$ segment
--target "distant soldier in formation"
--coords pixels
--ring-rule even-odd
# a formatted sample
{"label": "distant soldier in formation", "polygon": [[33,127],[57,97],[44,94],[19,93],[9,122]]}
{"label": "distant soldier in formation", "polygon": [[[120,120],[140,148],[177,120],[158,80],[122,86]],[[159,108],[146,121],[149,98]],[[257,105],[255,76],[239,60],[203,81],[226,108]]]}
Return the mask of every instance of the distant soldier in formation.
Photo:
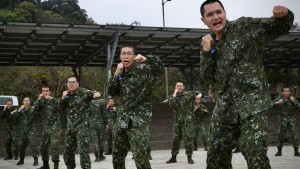
{"label": "distant soldier in formation", "polygon": [[38,148],[38,144],[36,138],[35,132],[36,130],[36,126],[34,122],[34,109],[31,105],[31,101],[29,97],[24,97],[23,102],[23,104],[16,113],[16,117],[21,123],[21,141],[20,145],[19,154],[20,159],[17,164],[18,165],[23,165],[24,163],[25,153],[28,143],[30,143],[32,155],[34,158],[33,166],[37,166],[38,164],[38,153],[39,155]]}
{"label": "distant soldier in formation", "polygon": [[5,117],[7,120],[7,136],[5,144],[6,158],[5,156],[4,160],[11,160],[14,156],[14,160],[18,160],[18,137],[17,132],[19,123],[18,122],[14,117],[14,113],[17,111],[13,106],[13,101],[11,100],[7,100],[3,110],[2,116],[3,120]]}
{"label": "distant soldier in formation", "polygon": [[41,95],[40,93],[38,99],[34,104],[34,108],[35,118],[38,116],[42,116],[43,124],[43,133],[41,145],[40,150],[42,158],[43,164],[44,165],[38,169],[49,169],[49,148],[52,152],[51,155],[52,153],[51,159],[54,164],[54,169],[58,169],[59,167],[59,140],[61,131],[60,112],[60,100],[52,96],[52,91],[50,86],[45,85],[41,87]]}
{"label": "distant soldier in formation", "polygon": [[104,149],[104,126],[106,119],[106,101],[102,99],[95,99],[97,100],[92,100],[90,104],[90,118],[91,138],[91,145],[94,151],[95,157],[96,157],[95,162],[99,162],[104,160],[107,158],[103,155]]}
{"label": "distant soldier in formation", "polygon": [[177,161],[176,157],[179,152],[180,144],[181,139],[185,140],[184,141],[186,151],[187,159],[189,164],[194,164],[194,162],[192,158],[193,150],[193,117],[194,103],[195,97],[200,93],[198,93],[194,91],[184,91],[184,85],[182,81],[177,81],[175,87],[175,89],[173,95],[169,97],[169,104],[174,110],[173,125],[172,140],[173,140],[172,144],[172,148],[171,152],[172,156],[166,163],[176,163]]}
{"label": "distant soldier in formation", "polygon": [[201,134],[201,136],[202,142],[204,146],[204,150],[207,151],[207,141],[205,123],[205,118],[208,114],[208,110],[204,104],[201,104],[201,97],[197,96],[196,96],[195,100],[195,104],[193,114],[193,124],[194,128],[193,133],[194,133],[193,137],[194,149],[195,152],[198,148],[198,146],[197,142],[199,130],[200,130]]}
{"label": "distant soldier in formation", "polygon": [[66,109],[67,115],[67,127],[65,135],[65,143],[64,160],[66,165],[68,169],[73,169],[76,167],[75,158],[75,154],[77,146],[79,146],[80,160],[80,164],[82,169],[91,169],[91,164],[89,154],[90,131],[89,120],[90,120],[89,113],[89,106],[92,99],[100,97],[100,93],[91,91],[84,88],[79,87],[79,83],[77,77],[72,75],[67,78],[66,83],[68,90],[63,92],[62,99],[62,108]]}
{"label": "distant soldier in formation", "polygon": [[294,149],[294,156],[300,156],[300,154],[298,150],[299,146],[299,137],[297,129],[295,113],[295,110],[299,108],[300,107],[300,103],[292,96],[290,96],[290,91],[289,87],[283,87],[281,91],[281,98],[277,101],[275,103],[279,108],[280,111],[278,117],[279,124],[278,141],[277,148],[278,146],[278,152],[274,155],[277,156],[282,156],[282,148],[284,139],[287,131],[289,131],[291,135]]}
{"label": "distant soldier in formation", "polygon": [[112,153],[113,145],[113,141],[115,136],[116,130],[116,126],[115,128],[117,117],[117,109],[115,105],[114,100],[113,98],[109,98],[107,102],[106,109],[107,116],[108,120],[108,123],[106,133],[107,144],[108,150],[105,154],[106,155],[111,155]]}
{"label": "distant soldier in formation", "polygon": [[117,119],[117,129],[114,141],[113,154],[113,165],[115,169],[125,169],[125,159],[130,147],[132,151],[136,166],[139,169],[150,169],[151,167],[149,160],[146,153],[147,142],[147,138],[149,123],[152,117],[152,109],[151,98],[154,87],[159,78],[164,72],[164,67],[162,62],[159,57],[150,55],[144,56],[139,54],[135,55],[134,46],[128,45],[124,45],[121,49],[120,58],[122,62],[118,64],[114,77],[110,79],[108,94],[118,100],[119,105],[117,110],[118,114]]}

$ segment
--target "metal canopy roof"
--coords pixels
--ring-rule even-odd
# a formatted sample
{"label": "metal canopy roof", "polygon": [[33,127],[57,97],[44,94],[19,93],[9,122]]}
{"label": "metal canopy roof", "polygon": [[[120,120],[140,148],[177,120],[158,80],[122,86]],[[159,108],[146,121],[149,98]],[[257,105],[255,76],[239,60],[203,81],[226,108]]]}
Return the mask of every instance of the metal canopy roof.
{"label": "metal canopy roof", "polygon": [[[0,22],[0,65],[5,66],[101,66],[105,67],[107,63],[108,47],[117,41],[115,55],[112,66],[116,66],[119,61],[120,46],[124,43],[132,43],[136,45],[136,52],[144,55],[151,54],[159,56],[163,61],[165,66],[176,67],[182,67],[199,66],[199,49],[201,37],[211,31],[207,29],[168,28],[154,27],[128,26],[100,25],[84,25],[29,23],[7,22]],[[263,61],[266,67],[274,68],[290,66],[293,67],[300,67],[300,32],[290,32],[290,33],[275,40],[266,45]]]}

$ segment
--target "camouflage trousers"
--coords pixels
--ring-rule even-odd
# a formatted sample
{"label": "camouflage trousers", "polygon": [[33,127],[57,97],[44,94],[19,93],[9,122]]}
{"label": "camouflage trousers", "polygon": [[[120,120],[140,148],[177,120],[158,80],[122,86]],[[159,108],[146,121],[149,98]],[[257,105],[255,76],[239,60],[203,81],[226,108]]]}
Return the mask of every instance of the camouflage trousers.
{"label": "camouflage trousers", "polygon": [[116,135],[114,140],[113,159],[113,165],[114,169],[125,169],[125,159],[127,155],[129,149],[131,148],[135,162],[137,169],[151,169],[151,166],[146,153],[147,140],[148,130],[148,126],[140,126],[137,128],[132,127],[132,125],[128,125],[130,126],[126,129],[118,128],[116,132]]}
{"label": "camouflage trousers", "polygon": [[151,134],[149,129],[149,125],[147,128],[147,134],[146,141],[147,139],[146,149],[147,151],[151,151],[152,147],[151,140]]}
{"label": "camouflage trousers", "polygon": [[203,122],[199,123],[193,123],[193,128],[194,126],[193,131],[194,135],[193,136],[193,140],[194,146],[198,147],[197,146],[197,142],[198,144],[197,138],[198,140],[198,135],[199,131],[201,132],[201,136],[202,142],[203,144],[207,144],[207,139],[206,132],[205,123]]}
{"label": "camouflage trousers", "polygon": [[240,149],[247,163],[249,169],[269,169],[271,168],[269,160],[267,156],[268,144],[268,123],[266,113],[265,111],[247,118],[243,120],[238,124],[223,124],[219,122],[215,119],[212,119],[209,131],[208,144],[207,165],[207,169],[232,169],[232,163],[231,165],[232,155],[232,151],[239,142]]}
{"label": "camouflage trousers", "polygon": [[107,131],[106,129],[106,137],[107,145],[108,149],[112,149],[113,147],[113,142],[115,135],[116,132],[115,129],[116,131],[115,127],[115,123],[109,122],[108,125],[109,127]]}
{"label": "camouflage trousers", "polygon": [[13,157],[13,155],[16,157],[18,157],[18,143],[17,128],[12,126],[13,127],[7,127],[7,136],[6,140],[5,145],[6,156],[11,157]]}
{"label": "camouflage trousers", "polygon": [[64,161],[68,169],[73,169],[76,167],[75,156],[77,145],[79,146],[80,162],[81,168],[84,169],[90,169],[91,167],[91,163],[89,153],[89,146],[90,136],[89,127],[82,126],[84,127],[79,127],[77,131],[73,131],[73,132],[67,129],[66,131],[65,138],[65,145],[64,156],[63,154]]}
{"label": "camouflage trousers", "polygon": [[297,129],[296,120],[296,118],[295,117],[291,117],[281,118],[279,116],[279,125],[280,125],[278,133],[278,141],[277,146],[280,148],[282,148],[284,139],[287,131],[289,131],[290,134],[292,139],[293,147],[299,147],[299,137]]}
{"label": "camouflage trousers", "polygon": [[172,148],[171,153],[172,155],[176,155],[179,153],[180,145],[181,140],[183,139],[185,147],[186,153],[186,155],[192,155],[193,153],[193,124],[191,121],[185,122],[178,122],[174,121],[173,127],[172,138],[173,142],[172,143]]}
{"label": "camouflage trousers", "polygon": [[91,146],[93,149],[94,153],[95,153],[99,154],[97,153],[102,152],[104,151],[104,124],[102,123],[95,123],[91,125]]}
{"label": "camouflage trousers", "polygon": [[38,144],[36,140],[35,131],[36,129],[34,128],[32,129],[31,129],[27,132],[26,133],[22,133],[21,141],[20,146],[19,155],[20,159],[24,159],[25,158],[25,154],[26,148],[28,144],[29,143],[31,147],[32,156],[34,157],[38,157],[39,152],[38,151]]}
{"label": "camouflage trousers", "polygon": [[60,126],[56,126],[51,128],[51,133],[44,130],[40,149],[41,154],[42,158],[43,161],[48,162],[49,160],[49,148],[52,152],[51,158],[52,162],[59,162],[59,140],[61,131],[61,127]]}

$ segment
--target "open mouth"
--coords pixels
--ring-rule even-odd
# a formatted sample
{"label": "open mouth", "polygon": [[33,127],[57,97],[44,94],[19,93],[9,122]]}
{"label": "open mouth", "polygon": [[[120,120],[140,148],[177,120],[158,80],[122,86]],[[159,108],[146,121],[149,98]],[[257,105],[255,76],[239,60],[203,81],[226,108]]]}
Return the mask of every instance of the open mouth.
{"label": "open mouth", "polygon": [[223,23],[220,21],[218,22],[213,23],[214,26],[219,26]]}

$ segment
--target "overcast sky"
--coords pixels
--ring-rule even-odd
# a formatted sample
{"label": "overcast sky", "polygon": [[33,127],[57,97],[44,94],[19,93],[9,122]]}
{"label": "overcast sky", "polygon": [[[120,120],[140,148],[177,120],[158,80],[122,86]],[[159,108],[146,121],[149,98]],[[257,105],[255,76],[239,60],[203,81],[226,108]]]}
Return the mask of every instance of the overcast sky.
{"label": "overcast sky", "polygon": [[[130,24],[134,21],[140,22],[141,26],[148,26],[161,27],[163,26],[162,7],[162,0],[79,0],[79,4],[81,8],[86,10],[89,17],[91,17],[97,24],[118,23]],[[287,7],[295,13],[295,22],[300,23],[300,0],[240,0],[236,1],[230,0],[221,0],[224,6],[229,20],[234,20],[242,16],[259,17],[268,17],[272,16],[272,10],[274,5],[282,5]],[[199,10],[201,4],[205,0],[172,0],[164,4],[165,14],[165,26],[168,27],[195,28],[207,28],[200,19],[201,17]]]}

